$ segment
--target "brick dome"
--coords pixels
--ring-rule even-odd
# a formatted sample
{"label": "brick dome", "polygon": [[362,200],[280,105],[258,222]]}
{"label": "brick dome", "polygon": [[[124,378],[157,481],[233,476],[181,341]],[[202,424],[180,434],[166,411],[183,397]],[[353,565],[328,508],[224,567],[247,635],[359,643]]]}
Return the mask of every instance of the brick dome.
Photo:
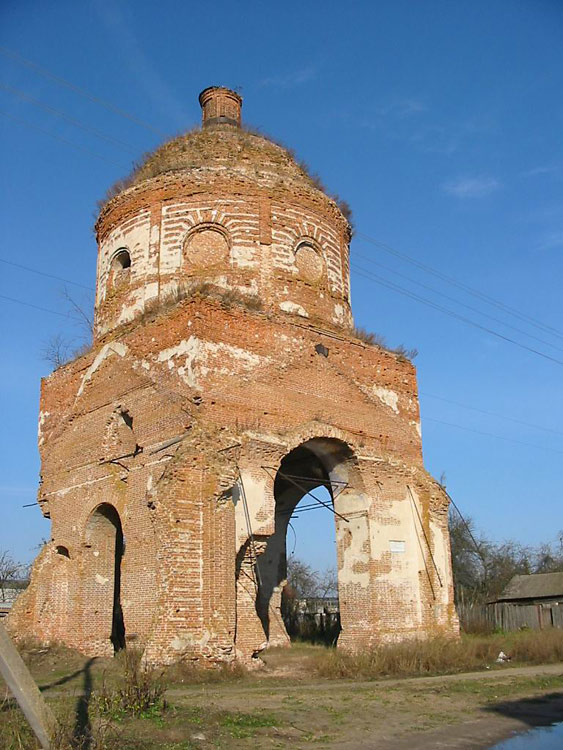
{"label": "brick dome", "polygon": [[340,327],[350,327],[348,256],[350,224],[336,201],[325,193],[318,181],[311,177],[290,151],[262,135],[239,127],[241,96],[227,89],[212,87],[202,92],[203,127],[176,137],[146,157],[129,178],[117,184],[95,223],[99,245],[98,281],[96,303],[96,331],[98,336],[138,316],[147,306],[178,290],[179,286],[204,281],[244,295],[259,297],[261,306],[268,311],[319,319]]}

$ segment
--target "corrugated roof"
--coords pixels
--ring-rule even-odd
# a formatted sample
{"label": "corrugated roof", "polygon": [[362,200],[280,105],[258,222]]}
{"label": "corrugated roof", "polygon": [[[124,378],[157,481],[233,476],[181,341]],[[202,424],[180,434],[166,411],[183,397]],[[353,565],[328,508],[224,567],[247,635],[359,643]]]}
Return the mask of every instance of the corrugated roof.
{"label": "corrugated roof", "polygon": [[505,589],[498,597],[497,601],[525,599],[534,599],[538,598],[563,596],[563,572],[552,573],[525,575],[517,575],[513,577]]}

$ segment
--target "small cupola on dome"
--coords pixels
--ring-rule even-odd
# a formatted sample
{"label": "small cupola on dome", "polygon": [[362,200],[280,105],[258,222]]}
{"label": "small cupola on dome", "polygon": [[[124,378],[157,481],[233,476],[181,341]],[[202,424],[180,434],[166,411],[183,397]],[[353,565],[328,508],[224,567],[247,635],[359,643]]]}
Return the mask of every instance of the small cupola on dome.
{"label": "small cupola on dome", "polygon": [[226,124],[237,127],[241,127],[241,119],[242,97],[236,92],[230,89],[223,87],[212,86],[205,89],[199,94],[199,102],[202,109],[202,126],[205,127],[212,125],[217,125]]}

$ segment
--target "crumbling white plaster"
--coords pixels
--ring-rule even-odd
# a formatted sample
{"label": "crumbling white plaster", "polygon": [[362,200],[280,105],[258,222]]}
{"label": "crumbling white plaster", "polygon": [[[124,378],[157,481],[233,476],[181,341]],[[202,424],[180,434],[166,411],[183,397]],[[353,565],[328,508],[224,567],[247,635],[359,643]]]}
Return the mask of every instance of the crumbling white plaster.
{"label": "crumbling white plaster", "polygon": [[258,264],[255,255],[254,248],[250,246],[234,245],[231,250],[231,259],[236,266],[240,268],[253,268]]}
{"label": "crumbling white plaster", "polygon": [[40,447],[44,441],[43,431],[43,427],[46,420],[51,413],[48,411],[40,411],[38,425],[38,443]]}
{"label": "crumbling white plaster", "polygon": [[117,341],[113,341],[104,345],[82,378],[81,384],[77,393],[77,397],[81,396],[87,382],[91,379],[93,375],[103,362],[106,359],[113,354],[123,357],[127,353],[128,347],[124,344]]}
{"label": "crumbling white plaster", "polygon": [[414,426],[420,438],[422,437],[421,429],[421,425],[420,421],[416,420],[408,422],[410,425]]}
{"label": "crumbling white plaster", "polygon": [[377,385],[373,385],[372,390],[373,394],[382,402],[389,407],[396,413],[399,414],[398,403],[398,394],[391,390]]}
{"label": "crumbling white plaster", "polygon": [[[243,349],[226,344],[203,341],[191,335],[188,340],[183,340],[177,345],[160,352],[157,357],[157,362],[166,362],[170,370],[175,368],[179,376],[192,388],[201,388],[201,378],[205,377],[211,371],[218,374],[227,375],[237,372],[249,372],[270,361],[270,357],[263,357],[249,352]],[[177,359],[183,359],[183,364],[176,364]]]}
{"label": "crumbling white plaster", "polygon": [[308,312],[300,305],[291,301],[287,300],[280,303],[279,307],[282,311],[298,315],[302,317],[308,318],[309,316]]}

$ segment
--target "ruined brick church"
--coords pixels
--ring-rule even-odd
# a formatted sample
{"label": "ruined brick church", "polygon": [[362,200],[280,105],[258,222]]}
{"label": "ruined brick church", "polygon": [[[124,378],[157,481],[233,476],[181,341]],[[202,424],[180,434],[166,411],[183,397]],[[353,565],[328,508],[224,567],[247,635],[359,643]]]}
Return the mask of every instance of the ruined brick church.
{"label": "ruined brick church", "polygon": [[[351,650],[389,641],[459,631],[454,607],[447,518],[449,498],[423,467],[415,367],[405,357],[357,337],[350,308],[349,251],[351,228],[344,213],[282,146],[241,127],[241,97],[231,90],[213,86],[200,93],[203,127],[169,141],[148,158],[103,206],[96,227],[99,246],[93,347],[89,351],[42,380],[39,440],[42,466],[38,503],[52,526],[51,538],[35,561],[30,585],[7,620],[12,634],[65,643],[89,655],[109,655],[128,644],[143,649],[148,663],[169,663],[179,659],[250,662],[264,647],[289,643],[280,611],[281,593],[286,582],[286,533],[290,515],[307,492],[307,501],[324,503],[335,518],[341,634],[337,646]],[[317,488],[329,490],[330,504],[314,495]]]}

